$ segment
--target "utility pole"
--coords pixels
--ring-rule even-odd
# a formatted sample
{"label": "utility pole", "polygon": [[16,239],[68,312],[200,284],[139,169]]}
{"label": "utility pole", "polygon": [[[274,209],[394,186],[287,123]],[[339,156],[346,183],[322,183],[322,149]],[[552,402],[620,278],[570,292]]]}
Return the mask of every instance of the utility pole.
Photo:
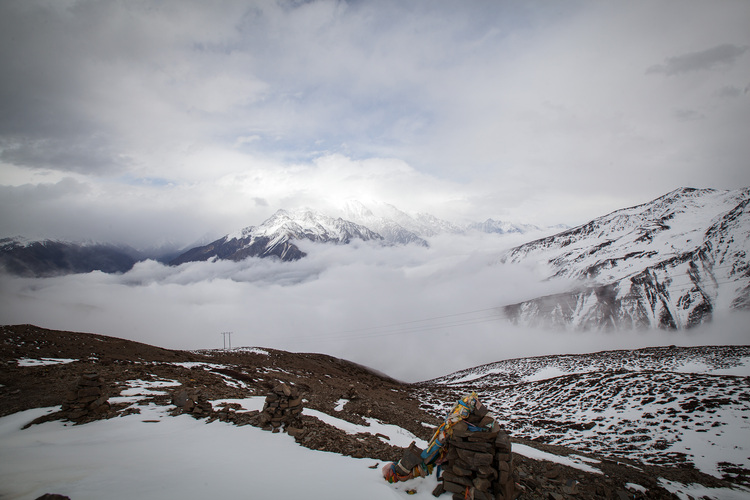
{"label": "utility pole", "polygon": [[226,352],[227,348],[227,339],[229,348],[228,350],[231,350],[231,336],[232,332],[221,332],[222,337],[223,335],[224,345],[224,349]]}

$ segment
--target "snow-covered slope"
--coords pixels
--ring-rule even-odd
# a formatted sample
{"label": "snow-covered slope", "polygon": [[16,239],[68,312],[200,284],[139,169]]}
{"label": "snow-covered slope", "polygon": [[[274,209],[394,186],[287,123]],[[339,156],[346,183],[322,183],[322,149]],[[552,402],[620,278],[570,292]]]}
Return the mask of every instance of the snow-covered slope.
{"label": "snow-covered slope", "polygon": [[234,233],[229,234],[205,246],[193,248],[171,261],[170,264],[175,265],[192,261],[204,261],[215,257],[237,261],[250,257],[276,257],[284,261],[296,260],[306,255],[294,244],[294,240],[308,240],[313,242],[343,244],[349,243],[352,239],[371,240],[383,240],[380,235],[361,225],[339,218],[334,218],[309,210],[288,211],[280,210],[259,226],[250,226]]}
{"label": "snow-covered slope", "polygon": [[551,444],[569,446],[607,456],[637,459],[643,463],[691,466],[716,477],[734,477],[750,468],[749,446],[745,436],[750,434],[750,346],[668,347],[574,355],[546,356],[502,361],[464,370],[426,382],[416,393],[425,407],[432,407],[437,415],[445,410],[443,402],[468,391],[477,391],[486,405],[501,419],[513,435]]}
{"label": "snow-covered slope", "polygon": [[501,258],[502,262],[531,263],[541,267],[550,279],[563,277],[579,280],[580,287],[572,292],[537,299],[507,307],[504,312],[515,322],[525,324],[550,324],[560,327],[585,328],[605,328],[615,326],[678,328],[694,326],[710,319],[715,309],[743,309],[750,305],[750,267],[747,254],[750,247],[750,188],[729,191],[686,189],[677,190],[646,204],[618,211],[562,233],[514,248]]}

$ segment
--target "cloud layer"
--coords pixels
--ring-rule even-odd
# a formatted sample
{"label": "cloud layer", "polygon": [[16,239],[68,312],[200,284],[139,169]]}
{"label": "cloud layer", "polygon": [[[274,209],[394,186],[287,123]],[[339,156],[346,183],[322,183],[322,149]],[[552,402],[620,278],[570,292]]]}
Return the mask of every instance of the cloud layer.
{"label": "cloud layer", "polygon": [[750,68],[750,38],[746,26],[750,6],[744,2],[576,2],[551,5],[523,2],[423,3],[261,0],[253,2],[146,1],[140,2],[31,0],[0,5],[0,187],[3,191],[0,233],[121,240],[140,246],[160,233],[186,244],[208,232],[220,233],[260,222],[276,209],[340,198],[372,197],[456,220],[498,218],[541,224],[581,223],[609,211],[648,200],[680,186],[734,188],[750,184],[747,166]]}
{"label": "cloud layer", "polygon": [[269,347],[300,352],[323,352],[364,364],[403,380],[418,381],[476,365],[514,357],[558,353],[588,352],[608,348],[629,348],[648,345],[738,343],[746,342],[746,330],[740,321],[729,324],[719,317],[715,330],[676,335],[663,332],[572,333],[514,328],[506,322],[498,306],[564,290],[568,284],[540,282],[540,277],[526,269],[493,264],[499,252],[515,241],[491,235],[475,238],[436,240],[431,247],[381,247],[360,242],[345,246],[309,245],[307,258],[290,264],[252,258],[238,263],[227,261],[192,263],[170,268],[152,261],[143,262],[124,275],[94,273],[43,279],[25,279],[3,276],[0,291],[0,324],[30,323],[51,328],[100,333],[171,348],[190,349],[223,347],[221,332],[232,331],[232,345]]}

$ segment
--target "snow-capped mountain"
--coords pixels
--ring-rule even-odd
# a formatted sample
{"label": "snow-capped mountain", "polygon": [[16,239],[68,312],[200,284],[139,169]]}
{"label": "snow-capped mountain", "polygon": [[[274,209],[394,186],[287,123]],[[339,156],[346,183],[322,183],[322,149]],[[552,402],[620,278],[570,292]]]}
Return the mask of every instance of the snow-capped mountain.
{"label": "snow-capped mountain", "polygon": [[[489,218],[483,222],[471,223],[466,228],[487,233],[508,234],[522,234],[542,230],[540,227],[529,224],[520,224],[504,221],[500,221]],[[561,230],[566,228],[560,227]]]}
{"label": "snow-capped mountain", "polygon": [[[374,211],[359,201],[349,201],[344,205],[343,210],[344,217],[349,220],[366,227],[374,231],[383,237],[386,242],[397,244],[417,244],[423,246],[427,246],[427,242],[421,237],[416,222],[412,223],[413,219],[408,215],[389,205],[385,206],[380,206],[381,210],[377,211],[381,214],[377,216]],[[397,219],[411,227],[413,229],[408,229],[394,219],[386,216],[383,212],[388,212],[393,216],[395,213]]]}
{"label": "snow-capped mountain", "polygon": [[56,240],[29,240],[20,238],[7,238],[0,240],[0,267],[14,275],[43,277],[74,273],[87,273],[93,271],[101,271],[107,273],[119,273],[129,271],[136,262],[142,258],[141,253],[128,246],[91,242],[78,243]]}
{"label": "snow-capped mountain", "polygon": [[238,261],[250,257],[276,257],[283,261],[298,260],[306,255],[293,241],[304,240],[325,243],[345,244],[354,239],[368,240],[382,240],[382,236],[365,227],[340,218],[334,218],[309,210],[290,211],[279,210],[271,217],[258,226],[250,226],[221,238],[207,245],[194,248],[182,254],[170,262],[171,266],[193,261],[203,261],[215,258]]}
{"label": "snow-capped mountain", "polygon": [[506,307],[505,312],[514,322],[526,324],[551,324],[557,326],[580,328],[596,328],[616,326],[655,326],[665,328],[690,327],[710,319],[715,307],[741,309],[750,307],[750,269],[747,252],[750,247],[750,188],[729,191],[683,188],[642,205],[617,211],[570,230],[514,248],[501,258],[502,262],[532,263],[541,267],[548,278],[564,277],[580,280],[581,286],[577,291],[545,297]]}
{"label": "snow-capped mountain", "polygon": [[425,239],[441,234],[449,234],[458,235],[473,231],[498,234],[522,234],[554,230],[560,231],[569,227],[561,225],[543,229],[537,226],[496,220],[489,218],[484,221],[458,225],[427,213],[419,213],[412,216],[390,204],[373,202],[367,204],[354,200],[346,203],[342,210],[344,218],[365,226],[382,235],[386,241],[397,244],[419,244],[425,246],[429,245]]}
{"label": "snow-capped mountain", "polygon": [[387,241],[402,244],[415,243],[426,245],[425,238],[444,233],[459,234],[463,232],[462,228],[452,223],[429,214],[420,213],[413,216],[388,203],[372,202],[366,205],[358,201],[350,201],[344,206],[343,211],[346,218],[371,228],[381,234]]}

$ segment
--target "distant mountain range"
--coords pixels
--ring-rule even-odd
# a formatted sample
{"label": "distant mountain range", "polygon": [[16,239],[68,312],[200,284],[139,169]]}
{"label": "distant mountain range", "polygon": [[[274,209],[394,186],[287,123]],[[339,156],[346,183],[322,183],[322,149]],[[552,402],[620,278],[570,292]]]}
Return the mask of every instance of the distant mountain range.
{"label": "distant mountain range", "polygon": [[250,226],[232,234],[227,235],[209,244],[191,249],[171,261],[171,266],[193,261],[203,261],[215,258],[239,261],[249,257],[276,257],[283,261],[297,260],[307,255],[293,242],[301,240],[307,240],[317,242],[343,244],[349,243],[352,239],[371,240],[383,240],[382,236],[365,227],[340,218],[334,218],[308,210],[292,211],[280,210],[259,226]]}
{"label": "distant mountain range", "polygon": [[90,242],[84,243],[55,240],[29,240],[21,237],[0,239],[0,267],[14,275],[43,277],[76,273],[86,273],[96,270],[108,273],[126,272],[138,261],[149,259],[176,265],[188,262],[221,259],[238,261],[250,257],[278,259],[282,261],[293,261],[306,256],[296,243],[303,241],[331,244],[346,244],[354,240],[377,241],[387,245],[428,245],[427,238],[440,234],[463,234],[473,231],[502,234],[509,233],[529,233],[543,230],[536,226],[510,223],[488,219],[484,222],[459,226],[428,214],[410,215],[389,204],[372,202],[367,206],[361,202],[351,201],[344,206],[338,218],[308,209],[280,210],[258,226],[249,226],[218,239],[176,251],[174,243],[155,242],[151,249],[139,250],[123,245]]}
{"label": "distant mountain range", "polygon": [[0,241],[0,264],[9,273],[21,276],[42,277],[98,271],[109,273],[121,273],[130,270],[136,262],[142,259],[141,253],[130,247],[98,243],[75,243],[51,240],[27,241],[20,238],[5,238]]}
{"label": "distant mountain range", "polygon": [[616,211],[575,228],[513,248],[501,257],[501,261],[540,266],[549,279],[563,278],[572,279],[579,284],[575,291],[544,297],[505,307],[505,314],[515,323],[527,325],[543,325],[578,329],[620,327],[644,327],[681,328],[694,326],[710,319],[715,308],[746,309],[750,307],[750,266],[747,261],[750,248],[750,188],[729,191],[685,188],[676,190],[645,204]]}
{"label": "distant mountain range", "polygon": [[[750,309],[750,219],[749,210],[750,188],[727,190],[680,188],[645,204],[612,212],[580,226],[515,247],[499,257],[499,261],[537,268],[549,280],[569,279],[571,291],[503,306],[504,315],[516,324],[575,329],[604,329],[620,327],[686,328],[711,320],[715,309]],[[428,214],[410,215],[389,204],[349,202],[336,217],[309,210],[280,210],[258,226],[251,226],[161,260],[175,266],[189,262],[219,259],[238,261],[251,257],[293,261],[306,256],[299,243],[305,241],[327,244],[346,244],[354,240],[370,241],[385,245],[428,245],[429,238],[439,234],[459,235],[473,232],[535,234],[539,227],[491,220],[460,226]],[[128,247],[97,243],[80,244],[56,241],[29,241],[0,239],[0,263],[9,273],[26,276],[47,276],[98,270],[109,273],[126,272],[139,260],[155,257]]]}
{"label": "distant mountain range", "polygon": [[355,239],[402,245],[414,244],[428,246],[427,238],[440,234],[463,234],[473,231],[502,234],[511,233],[528,233],[543,230],[537,226],[516,224],[488,219],[484,222],[460,226],[428,214],[410,215],[389,204],[377,203],[368,205],[352,200],[344,206],[341,217],[336,218],[308,209],[290,211],[280,210],[259,226],[250,226],[205,245],[192,248],[170,261],[171,266],[193,261],[203,261],[215,258],[239,261],[249,257],[276,257],[283,261],[297,260],[307,255],[294,243],[305,240],[321,243],[346,244]]}

